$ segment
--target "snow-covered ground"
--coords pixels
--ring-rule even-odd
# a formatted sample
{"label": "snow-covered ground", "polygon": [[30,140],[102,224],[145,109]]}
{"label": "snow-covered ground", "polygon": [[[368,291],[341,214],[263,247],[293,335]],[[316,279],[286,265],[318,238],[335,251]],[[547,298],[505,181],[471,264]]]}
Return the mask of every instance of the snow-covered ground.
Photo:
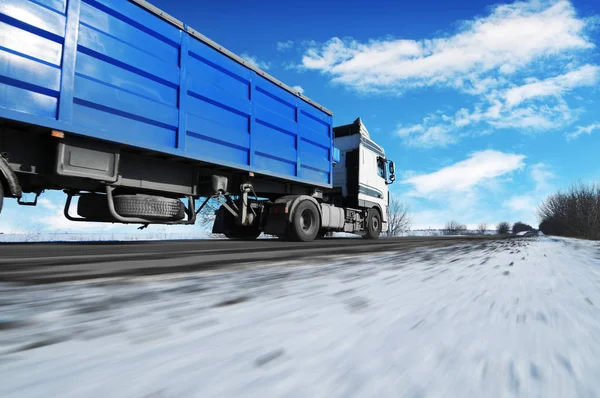
{"label": "snow-covered ground", "polygon": [[40,286],[0,285],[0,397],[453,397],[594,397],[600,394],[600,245],[592,242],[544,237],[496,242],[484,242],[448,248],[335,259],[254,264],[201,273],[137,278],[123,278]]}

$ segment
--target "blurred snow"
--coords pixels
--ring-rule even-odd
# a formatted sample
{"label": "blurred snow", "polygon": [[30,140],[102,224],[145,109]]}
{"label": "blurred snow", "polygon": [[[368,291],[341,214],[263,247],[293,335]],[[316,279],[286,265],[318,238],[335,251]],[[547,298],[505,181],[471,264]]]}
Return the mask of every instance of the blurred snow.
{"label": "blurred snow", "polygon": [[245,265],[199,273],[103,280],[36,286],[0,284],[0,397],[7,397],[480,397],[594,397],[600,390],[600,288],[600,245],[592,242],[544,237],[477,243],[433,250],[422,249],[406,252]]}

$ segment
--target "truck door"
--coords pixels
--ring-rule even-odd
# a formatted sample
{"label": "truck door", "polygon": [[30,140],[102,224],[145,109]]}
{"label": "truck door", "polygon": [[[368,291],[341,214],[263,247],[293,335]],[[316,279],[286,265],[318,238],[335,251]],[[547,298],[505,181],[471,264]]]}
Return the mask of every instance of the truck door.
{"label": "truck door", "polygon": [[347,186],[349,205],[352,206],[357,206],[358,201],[359,183],[359,147],[353,150],[346,153]]}

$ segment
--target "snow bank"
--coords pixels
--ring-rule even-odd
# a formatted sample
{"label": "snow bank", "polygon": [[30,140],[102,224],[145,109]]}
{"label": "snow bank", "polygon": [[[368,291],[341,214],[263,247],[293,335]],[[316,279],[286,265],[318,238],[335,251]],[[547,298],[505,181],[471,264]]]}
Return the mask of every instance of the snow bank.
{"label": "snow bank", "polygon": [[456,246],[449,248],[343,258],[255,264],[201,273],[139,278],[127,278],[31,287],[0,285],[0,396],[5,397],[372,397],[563,397],[594,396],[600,389],[600,316],[599,261],[600,247],[595,243],[566,239],[534,238]]}

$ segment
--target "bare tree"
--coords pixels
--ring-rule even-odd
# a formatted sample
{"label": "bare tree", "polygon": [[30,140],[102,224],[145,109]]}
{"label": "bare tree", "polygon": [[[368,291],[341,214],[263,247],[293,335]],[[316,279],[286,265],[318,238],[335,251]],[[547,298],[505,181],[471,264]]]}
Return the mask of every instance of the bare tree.
{"label": "bare tree", "polygon": [[[208,201],[197,216],[197,223],[203,228],[209,227],[212,231],[212,225],[215,219],[215,214],[216,210],[220,207],[220,203],[214,199],[209,199]],[[204,200],[200,201],[200,206],[204,201]]]}
{"label": "bare tree", "polygon": [[541,221],[539,228],[545,235],[553,235],[600,240],[600,185],[596,183],[586,184],[580,182],[564,192],[559,192],[548,197],[538,209],[538,215]]}
{"label": "bare tree", "polygon": [[507,222],[501,222],[497,225],[496,229],[497,233],[501,235],[508,234],[510,230],[510,224]]}
{"label": "bare tree", "polygon": [[444,232],[445,235],[456,235],[463,234],[467,232],[467,226],[456,221],[451,221],[447,222],[443,232]]}
{"label": "bare tree", "polygon": [[487,229],[487,225],[486,223],[482,223],[478,225],[477,229],[477,233],[481,235],[484,235],[486,233]]}
{"label": "bare tree", "polygon": [[387,236],[398,236],[409,229],[411,224],[411,218],[409,214],[409,207],[407,204],[403,203],[395,196],[391,195],[390,202],[388,208],[388,225]]}

